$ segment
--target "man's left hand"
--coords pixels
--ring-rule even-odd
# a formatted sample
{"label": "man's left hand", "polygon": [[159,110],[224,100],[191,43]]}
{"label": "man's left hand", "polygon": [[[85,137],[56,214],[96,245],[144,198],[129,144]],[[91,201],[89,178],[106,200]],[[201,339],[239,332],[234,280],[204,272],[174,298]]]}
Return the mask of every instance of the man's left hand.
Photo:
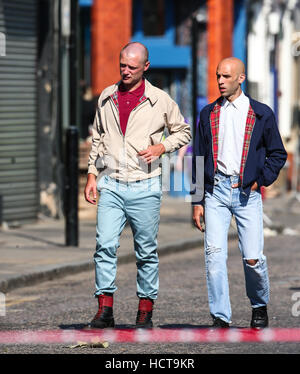
{"label": "man's left hand", "polygon": [[[257,190],[258,189],[258,185],[257,182],[254,182],[252,186],[251,187],[251,191]],[[236,188],[240,187],[240,183],[235,183],[237,184],[233,184],[232,187],[232,188]]]}
{"label": "man's left hand", "polygon": [[160,143],[161,144],[153,145],[149,146],[148,148],[139,152],[138,155],[145,163],[149,164],[156,160],[157,159],[164,153],[165,153],[165,149],[164,145]]}
{"label": "man's left hand", "polygon": [[258,185],[257,182],[253,182],[255,183],[251,186],[251,191],[256,191],[258,189]]}

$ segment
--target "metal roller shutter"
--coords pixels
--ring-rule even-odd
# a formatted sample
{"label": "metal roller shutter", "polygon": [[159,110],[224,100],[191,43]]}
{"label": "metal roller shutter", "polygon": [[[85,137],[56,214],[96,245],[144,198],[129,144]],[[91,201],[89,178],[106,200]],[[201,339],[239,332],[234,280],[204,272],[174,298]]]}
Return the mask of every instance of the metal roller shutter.
{"label": "metal roller shutter", "polygon": [[35,219],[37,215],[38,207],[37,170],[37,87],[36,76],[37,42],[36,20],[37,14],[37,0],[0,0],[0,32],[5,33],[6,43],[6,55],[0,57],[0,192],[2,199],[2,220],[8,223],[16,222],[21,223]]}

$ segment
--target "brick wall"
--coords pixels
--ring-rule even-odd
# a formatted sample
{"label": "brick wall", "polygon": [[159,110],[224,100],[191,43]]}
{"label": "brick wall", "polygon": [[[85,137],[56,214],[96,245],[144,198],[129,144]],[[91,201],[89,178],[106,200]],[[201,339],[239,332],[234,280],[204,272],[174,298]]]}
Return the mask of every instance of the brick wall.
{"label": "brick wall", "polygon": [[232,56],[232,38],[233,28],[234,6],[233,0],[207,0],[208,22],[208,98],[209,102],[213,101],[220,96],[216,80],[216,67],[221,59]]}
{"label": "brick wall", "polygon": [[91,34],[92,44],[91,59],[92,89],[95,96],[100,94],[104,88],[118,81],[120,77],[119,72],[119,54],[122,47],[130,41],[131,34],[132,14],[132,0],[94,0],[91,12]]}

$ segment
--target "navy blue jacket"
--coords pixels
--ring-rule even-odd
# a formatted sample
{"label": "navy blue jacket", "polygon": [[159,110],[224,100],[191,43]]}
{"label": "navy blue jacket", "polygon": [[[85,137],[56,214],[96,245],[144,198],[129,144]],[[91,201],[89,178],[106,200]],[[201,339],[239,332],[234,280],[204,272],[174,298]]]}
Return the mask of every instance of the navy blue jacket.
{"label": "navy blue jacket", "polygon": [[[266,105],[254,100],[249,97],[251,107],[255,113],[256,118],[250,142],[250,145],[244,171],[242,189],[245,194],[249,196],[253,182],[257,182],[259,187],[271,185],[277,178],[280,170],[286,162],[287,154],[284,148],[273,111]],[[197,156],[204,156],[204,176],[202,169],[200,172],[204,181],[204,191],[212,193],[214,184],[214,166],[213,157],[212,138],[210,122],[210,114],[214,107],[217,101],[216,101],[203,108],[200,114],[200,119],[196,131],[194,142],[193,157],[192,180],[193,185],[196,186],[196,171],[200,164],[195,161]],[[194,188],[190,194],[194,194],[191,204],[203,204],[205,196],[201,196]]]}

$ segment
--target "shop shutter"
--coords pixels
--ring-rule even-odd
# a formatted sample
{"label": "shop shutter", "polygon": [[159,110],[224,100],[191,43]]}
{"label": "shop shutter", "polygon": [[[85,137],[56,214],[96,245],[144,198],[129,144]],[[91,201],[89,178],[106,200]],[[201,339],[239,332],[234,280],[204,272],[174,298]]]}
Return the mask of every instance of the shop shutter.
{"label": "shop shutter", "polygon": [[37,0],[0,0],[0,31],[5,37],[5,56],[0,56],[0,203],[2,220],[9,224],[30,222],[36,218],[38,209],[37,166],[37,84],[36,73],[37,51]]}

